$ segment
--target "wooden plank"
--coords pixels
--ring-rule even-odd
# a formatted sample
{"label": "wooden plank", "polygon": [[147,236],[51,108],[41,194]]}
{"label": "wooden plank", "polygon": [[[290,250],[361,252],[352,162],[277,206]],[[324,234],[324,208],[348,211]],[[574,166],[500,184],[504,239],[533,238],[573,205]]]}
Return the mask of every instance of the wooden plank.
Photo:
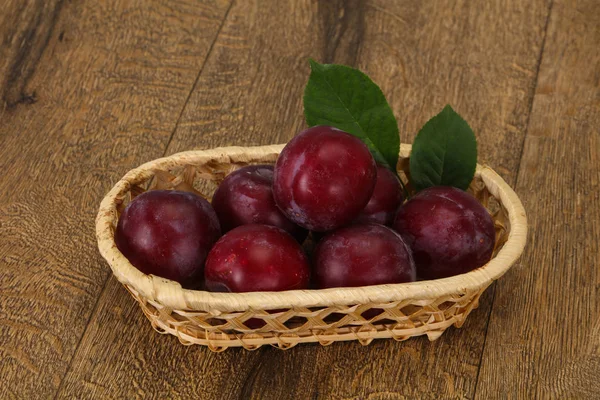
{"label": "wooden plank", "polygon": [[[302,125],[302,92],[307,76],[308,57],[321,54],[324,38],[318,18],[319,6],[312,1],[237,1],[231,10],[181,119],[176,137],[169,146],[169,152],[198,147],[234,144],[244,145],[287,141]],[[234,348],[218,355],[198,346],[184,348],[175,338],[162,336],[154,332],[134,301],[115,279],[110,278],[78,351],[58,398],[170,398],[224,399],[244,396],[252,391],[249,377],[258,371],[259,362],[268,349],[251,352]]]}
{"label": "wooden plank", "polygon": [[[519,1],[489,2],[291,2],[236,2],[185,110],[168,153],[194,148],[236,144],[243,145],[287,142],[303,125],[301,96],[308,74],[307,58],[358,65],[382,85],[400,122],[403,141],[411,141],[417,128],[449,101],[467,118],[479,136],[482,155],[508,179],[514,181],[540,54],[548,9],[546,0],[522,5]],[[236,349],[213,355],[206,348],[177,346],[176,339],[154,334],[136,306],[114,279],[110,279],[59,396],[64,398],[134,396],[184,398],[193,396],[203,398],[376,398],[453,397],[473,397],[493,292],[484,294],[481,308],[475,311],[461,330],[451,329],[433,344],[422,338],[405,342],[379,341],[365,348],[356,343],[342,343],[324,348],[317,345],[303,345],[286,352],[266,347],[252,353]]]}
{"label": "wooden plank", "polygon": [[567,1],[558,0],[553,7],[518,178],[517,191],[523,200],[529,217],[530,239],[521,263],[498,282],[477,391],[477,398],[600,398],[600,267],[600,195],[600,66],[600,8],[594,0]]}
{"label": "wooden plank", "polygon": [[129,5],[116,1],[81,3],[77,2],[9,1],[2,4],[0,31],[1,41],[0,74],[0,166],[3,172],[0,187],[0,398],[48,398],[56,394],[110,271],[97,252],[93,223],[99,201],[108,188],[127,170],[143,161],[162,155],[229,5],[228,1],[208,1],[189,4],[154,1],[139,5]]}

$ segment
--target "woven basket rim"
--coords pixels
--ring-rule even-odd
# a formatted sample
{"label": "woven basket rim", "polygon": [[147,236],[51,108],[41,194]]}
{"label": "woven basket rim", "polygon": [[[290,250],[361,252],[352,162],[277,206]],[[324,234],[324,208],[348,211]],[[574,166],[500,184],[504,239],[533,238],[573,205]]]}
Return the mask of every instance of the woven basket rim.
{"label": "woven basket rim", "polygon": [[[266,146],[242,147],[226,147],[204,150],[195,150],[178,153],[151,161],[131,170],[118,181],[102,200],[96,220],[96,229],[99,251],[109,264],[116,278],[123,284],[133,288],[145,299],[176,310],[211,312],[217,315],[222,312],[244,311],[249,309],[260,310],[301,307],[328,307],[338,305],[350,305],[370,303],[382,303],[407,299],[420,300],[434,299],[450,295],[457,295],[486,287],[505,273],[520,256],[525,246],[527,235],[527,218],[522,203],[516,194],[502,178],[489,167],[477,165],[476,176],[480,176],[489,191],[506,209],[510,225],[508,240],[492,260],[482,267],[464,274],[442,279],[407,283],[345,288],[298,290],[277,292],[221,293],[184,289],[176,282],[152,275],[146,275],[133,266],[115,246],[113,226],[117,218],[117,205],[122,197],[135,185],[153,176],[155,170],[163,170],[188,164],[200,165],[210,160],[221,162],[251,161],[256,162],[274,161],[285,144]],[[400,156],[406,158],[410,153],[411,145],[401,144]]]}

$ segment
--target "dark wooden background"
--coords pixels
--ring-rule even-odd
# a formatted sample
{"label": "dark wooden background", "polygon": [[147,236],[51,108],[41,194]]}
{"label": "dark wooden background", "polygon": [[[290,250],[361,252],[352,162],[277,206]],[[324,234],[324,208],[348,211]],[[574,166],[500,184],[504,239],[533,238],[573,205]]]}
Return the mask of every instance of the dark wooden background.
{"label": "dark wooden background", "polygon": [[[600,398],[600,3],[596,0],[468,0],[387,1],[245,0],[151,1],[1,0],[0,5],[0,387],[0,399],[91,398],[303,399],[516,398]],[[309,73],[308,58],[360,67],[382,87],[399,121],[402,142],[411,142],[417,129],[449,102],[470,122],[478,137],[480,160],[492,166],[518,191],[528,212],[531,232],[528,246],[520,262],[484,294],[480,305],[462,329],[451,328],[438,340],[376,341],[366,348],[357,343],[298,346],[286,352],[267,347],[254,352],[235,349],[216,355],[201,347],[182,347],[174,337],[158,335],[100,257],[94,239],[94,217],[101,198],[122,174],[143,162],[182,150],[228,145],[253,145],[286,142],[303,127],[302,92]]]}

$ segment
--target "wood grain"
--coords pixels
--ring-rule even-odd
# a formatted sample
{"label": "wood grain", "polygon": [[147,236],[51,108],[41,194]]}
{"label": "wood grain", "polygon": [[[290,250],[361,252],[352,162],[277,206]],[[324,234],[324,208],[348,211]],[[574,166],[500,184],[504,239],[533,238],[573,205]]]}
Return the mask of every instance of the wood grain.
{"label": "wood grain", "polygon": [[3,8],[3,12],[0,16],[0,26],[2,30],[3,38],[0,48],[0,78],[0,96],[3,106],[10,109],[19,104],[31,104],[37,101],[36,91],[27,91],[26,87],[51,39],[53,31],[64,2],[60,0],[51,1],[34,1],[10,2]]}
{"label": "wood grain", "polygon": [[521,195],[529,217],[531,237],[520,266],[511,270],[498,284],[477,390],[477,397],[484,400],[493,396],[504,398],[542,398],[585,399],[600,398],[600,267],[600,129],[600,27],[600,8],[596,1],[556,1],[553,7],[518,179],[517,192]]}
{"label": "wood grain", "polygon": [[229,6],[228,0],[173,4],[157,1],[140,5],[130,5],[116,1],[82,4],[78,2],[10,1],[2,4],[0,78],[0,168],[4,171],[0,186],[0,398],[50,398],[58,390],[109,273],[97,250],[93,222],[99,201],[111,185],[123,172],[145,160],[161,156],[175,128],[177,120]]}
{"label": "wood grain", "polygon": [[[479,136],[481,155],[510,181],[514,181],[532,97],[549,5],[545,0],[522,5],[519,1],[489,2],[321,2],[291,1],[287,2],[235,2],[184,112],[167,152],[235,144],[246,145],[285,142],[304,126],[302,114],[302,91],[308,75],[307,57],[361,66],[382,86],[400,122],[403,141],[411,141],[417,128],[449,102],[464,115]],[[482,299],[482,307],[473,313],[462,330],[450,329],[434,344],[420,338],[402,343],[379,341],[366,348],[356,343],[344,343],[325,348],[314,345],[299,346],[287,352],[264,348],[252,353],[234,349],[218,355],[200,347],[186,348],[177,344],[176,339],[155,335],[131,299],[114,279],[110,279],[65,381],[60,398],[123,397],[159,397],[244,398],[473,398],[493,292],[489,290]],[[146,360],[141,368],[132,364],[138,357]],[[511,27],[508,31],[497,20]]]}

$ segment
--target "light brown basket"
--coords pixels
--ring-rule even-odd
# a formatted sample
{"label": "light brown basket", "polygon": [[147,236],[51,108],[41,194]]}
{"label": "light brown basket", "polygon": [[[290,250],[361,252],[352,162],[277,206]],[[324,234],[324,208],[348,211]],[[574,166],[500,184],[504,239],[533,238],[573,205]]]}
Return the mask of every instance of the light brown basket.
{"label": "light brown basket", "polygon": [[[284,145],[258,147],[230,147],[184,152],[149,162],[128,172],[110,191],[102,201],[96,221],[96,230],[100,252],[110,265],[113,273],[139,303],[144,313],[158,332],[174,334],[184,345],[197,344],[205,345],[214,351],[221,351],[233,346],[241,346],[252,351],[267,343],[285,350],[303,342],[318,342],[324,346],[337,341],[357,340],[365,345],[377,338],[391,338],[405,340],[411,337],[426,334],[430,340],[436,340],[450,325],[461,326],[470,312],[477,306],[480,295],[495,280],[505,273],[520,255],[525,245],[527,228],[525,211],[516,194],[492,169],[478,165],[470,190],[492,214],[497,230],[496,248],[492,260],[483,267],[465,274],[439,280],[363,287],[316,290],[298,290],[282,292],[218,293],[184,289],[176,282],[140,272],[118,251],[114,241],[114,233],[119,214],[131,199],[144,191],[159,188],[175,188],[181,190],[196,190],[209,196],[228,173],[247,164],[273,164]],[[410,145],[401,145],[398,171],[403,175],[407,172]],[[251,318],[262,320],[265,325],[256,329],[256,319],[249,328],[245,323]]]}

